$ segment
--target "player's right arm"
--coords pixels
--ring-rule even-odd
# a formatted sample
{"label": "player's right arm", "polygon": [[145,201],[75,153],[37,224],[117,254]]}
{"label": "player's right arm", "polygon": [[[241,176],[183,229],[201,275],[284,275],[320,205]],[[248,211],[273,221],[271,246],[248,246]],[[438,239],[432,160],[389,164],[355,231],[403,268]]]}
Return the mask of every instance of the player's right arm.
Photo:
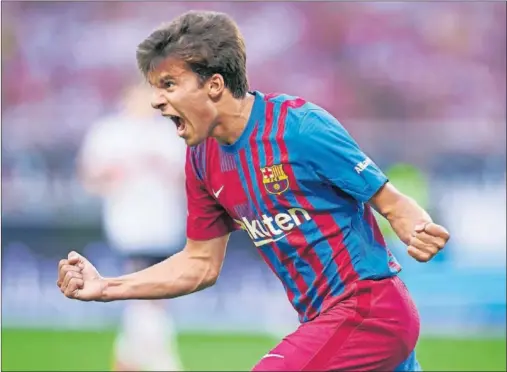
{"label": "player's right arm", "polygon": [[110,301],[132,299],[163,299],[177,297],[195,292],[213,285],[216,281],[221,270],[230,233],[234,228],[234,224],[223,208],[211,197],[196,173],[193,160],[188,152],[186,168],[186,185],[188,205],[187,228],[187,242],[183,250],[162,262],[138,272],[114,278],[103,278],[86,258],[72,251],[67,259],[60,262],[58,279],[57,283],[62,292],[68,297],[85,301]]}

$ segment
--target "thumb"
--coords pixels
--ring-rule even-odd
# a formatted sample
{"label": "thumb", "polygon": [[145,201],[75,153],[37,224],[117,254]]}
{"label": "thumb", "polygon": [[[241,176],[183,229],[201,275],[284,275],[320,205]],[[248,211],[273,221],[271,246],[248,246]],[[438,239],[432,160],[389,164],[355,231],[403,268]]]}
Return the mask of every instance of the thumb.
{"label": "thumb", "polygon": [[425,231],[431,235],[437,237],[444,238],[442,239],[448,240],[449,238],[449,232],[442,226],[434,223],[430,223],[425,227]]}
{"label": "thumb", "polygon": [[431,223],[429,222],[424,222],[416,225],[414,229],[416,233],[420,233],[424,231],[427,225]]}
{"label": "thumb", "polygon": [[69,264],[74,265],[79,263],[83,263],[83,259],[81,255],[74,251],[72,251],[68,254],[68,258]]}

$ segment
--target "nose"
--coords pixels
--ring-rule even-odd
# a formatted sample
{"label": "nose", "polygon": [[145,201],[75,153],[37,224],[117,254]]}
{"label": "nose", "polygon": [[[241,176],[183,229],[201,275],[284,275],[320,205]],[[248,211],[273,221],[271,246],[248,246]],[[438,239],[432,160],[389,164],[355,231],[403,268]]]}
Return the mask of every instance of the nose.
{"label": "nose", "polygon": [[161,93],[157,92],[156,91],[153,95],[151,102],[151,105],[154,109],[163,111],[164,108],[167,104],[168,103]]}

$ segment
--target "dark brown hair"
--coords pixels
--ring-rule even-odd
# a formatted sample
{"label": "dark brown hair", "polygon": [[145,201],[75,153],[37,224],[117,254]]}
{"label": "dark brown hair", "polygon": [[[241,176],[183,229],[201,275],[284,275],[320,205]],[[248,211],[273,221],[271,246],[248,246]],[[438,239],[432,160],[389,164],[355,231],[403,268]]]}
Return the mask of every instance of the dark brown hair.
{"label": "dark brown hair", "polygon": [[225,85],[235,98],[242,98],[247,94],[248,86],[246,71],[246,53],[244,40],[235,22],[227,15],[223,13],[204,11],[190,11],[178,17],[168,24],[164,25],[155,31],[142,42],[138,46],[136,55],[138,66],[145,77],[161,61],[171,55],[186,62],[192,71],[198,75],[202,83],[216,73],[222,75]]}

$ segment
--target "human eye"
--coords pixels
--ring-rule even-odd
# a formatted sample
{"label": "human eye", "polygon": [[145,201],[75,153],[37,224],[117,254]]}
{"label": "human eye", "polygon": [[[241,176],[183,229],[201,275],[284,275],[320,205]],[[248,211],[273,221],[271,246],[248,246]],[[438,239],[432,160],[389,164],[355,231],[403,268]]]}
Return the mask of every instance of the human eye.
{"label": "human eye", "polygon": [[167,81],[164,81],[162,85],[163,85],[163,88],[168,89],[170,89],[174,87],[174,82],[169,80],[165,80]]}

